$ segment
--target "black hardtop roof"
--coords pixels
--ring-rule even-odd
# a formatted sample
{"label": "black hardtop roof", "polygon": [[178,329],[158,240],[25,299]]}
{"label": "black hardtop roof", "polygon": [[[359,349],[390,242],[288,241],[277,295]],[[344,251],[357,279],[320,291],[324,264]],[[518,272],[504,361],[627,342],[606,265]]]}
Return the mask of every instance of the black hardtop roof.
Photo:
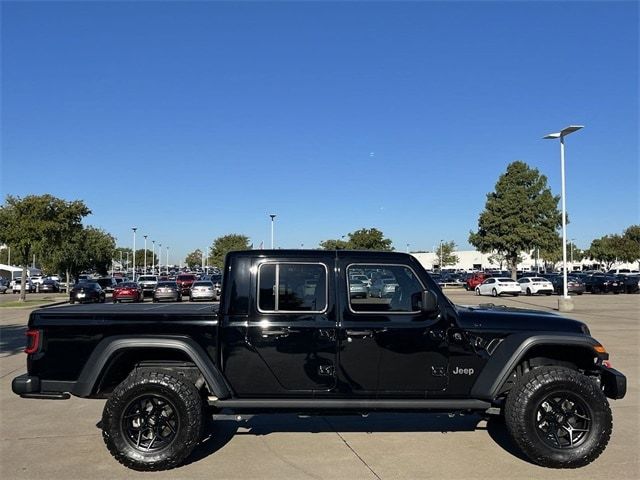
{"label": "black hardtop roof", "polygon": [[228,253],[229,258],[236,257],[269,258],[292,258],[303,257],[307,258],[311,257],[324,258],[331,256],[340,258],[345,257],[355,258],[362,257],[368,260],[395,260],[404,259],[402,260],[415,259],[412,255],[402,252],[394,252],[367,250],[324,250],[284,249],[282,250],[256,250],[234,251]]}

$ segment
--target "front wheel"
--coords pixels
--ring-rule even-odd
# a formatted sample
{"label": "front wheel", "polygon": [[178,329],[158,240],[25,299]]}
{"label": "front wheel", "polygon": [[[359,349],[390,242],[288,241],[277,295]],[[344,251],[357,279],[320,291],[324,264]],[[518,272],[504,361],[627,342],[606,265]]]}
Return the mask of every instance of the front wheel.
{"label": "front wheel", "polygon": [[554,468],[576,468],[589,464],[600,455],[608,443],[612,429],[612,417],[608,401],[596,382],[574,370],[562,367],[540,367],[525,374],[508,396],[505,407],[505,419],[509,433],[521,450],[534,462],[542,466]]}
{"label": "front wheel", "polygon": [[492,289],[492,296],[494,297],[498,297],[498,293],[496,289],[494,289],[496,288]]}
{"label": "front wheel", "polygon": [[192,451],[199,441],[202,429],[202,405],[199,393],[195,386],[186,379],[173,376],[167,372],[146,370],[142,369],[131,375],[117,387],[105,405],[102,417],[102,430],[105,443],[111,454],[122,464],[135,470],[148,471],[170,469],[180,464]]}
{"label": "front wheel", "polygon": [[531,288],[527,288],[526,290],[526,294],[527,296],[531,296],[532,294],[531,290],[529,289]]}

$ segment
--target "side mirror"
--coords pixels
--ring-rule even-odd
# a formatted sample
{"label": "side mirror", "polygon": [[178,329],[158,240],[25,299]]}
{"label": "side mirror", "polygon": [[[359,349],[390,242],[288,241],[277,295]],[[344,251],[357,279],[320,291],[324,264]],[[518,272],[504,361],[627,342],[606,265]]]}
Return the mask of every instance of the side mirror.
{"label": "side mirror", "polygon": [[436,294],[431,291],[427,290],[423,290],[421,298],[421,312],[432,315],[438,312],[438,299]]}

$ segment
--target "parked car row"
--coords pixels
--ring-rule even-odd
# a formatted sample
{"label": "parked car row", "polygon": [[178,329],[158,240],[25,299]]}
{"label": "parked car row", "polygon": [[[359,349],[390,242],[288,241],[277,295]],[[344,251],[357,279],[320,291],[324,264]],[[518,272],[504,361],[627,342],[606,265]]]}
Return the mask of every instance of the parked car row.
{"label": "parked car row", "polygon": [[[581,295],[586,292],[594,294],[615,293],[640,293],[640,277],[636,274],[617,274],[573,272],[567,276],[567,290],[569,294]],[[519,293],[528,295],[547,294],[563,294],[564,288],[564,278],[562,274],[555,273],[551,274],[526,275],[519,278],[516,283],[521,287]],[[508,276],[494,276],[488,273],[479,272],[470,276],[465,283],[465,289],[475,291],[477,295],[492,294],[493,288],[485,285],[493,285],[496,281],[488,281],[493,278],[499,279],[499,283],[504,283],[507,278],[513,282]],[[496,288],[496,292],[500,293],[500,288]]]}
{"label": "parked car row", "polygon": [[[206,300],[213,301],[220,299],[219,291],[211,281],[195,281],[187,291],[183,294],[184,289],[175,281],[156,281],[151,293],[153,302],[168,301],[182,301],[183,295],[189,296],[190,301]],[[88,302],[105,303],[106,293],[98,281],[86,280],[76,284],[70,292],[69,297],[69,303],[84,303]],[[112,303],[131,302],[144,302],[145,296],[148,286],[144,287],[139,282],[123,281],[113,287]]]}

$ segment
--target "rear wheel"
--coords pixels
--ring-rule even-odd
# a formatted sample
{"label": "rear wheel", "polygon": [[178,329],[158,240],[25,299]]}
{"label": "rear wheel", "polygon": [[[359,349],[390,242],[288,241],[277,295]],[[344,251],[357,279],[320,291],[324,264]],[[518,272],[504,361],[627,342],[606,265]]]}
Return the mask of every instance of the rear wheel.
{"label": "rear wheel", "polygon": [[531,288],[527,288],[526,290],[526,294],[527,296],[531,296],[532,294],[531,290],[529,289]]}
{"label": "rear wheel", "polygon": [[200,439],[202,427],[202,405],[199,393],[195,386],[186,379],[174,377],[167,372],[141,370],[130,376],[117,387],[105,405],[102,417],[102,428],[104,441],[111,454],[122,464],[132,469],[145,471],[170,469],[181,463],[192,451]]}
{"label": "rear wheel", "polygon": [[589,464],[600,455],[608,443],[612,429],[612,415],[605,395],[594,381],[576,371],[562,367],[540,367],[525,374],[508,396],[505,407],[505,418],[508,430],[514,441],[533,462],[546,467],[559,468],[576,468]]}

